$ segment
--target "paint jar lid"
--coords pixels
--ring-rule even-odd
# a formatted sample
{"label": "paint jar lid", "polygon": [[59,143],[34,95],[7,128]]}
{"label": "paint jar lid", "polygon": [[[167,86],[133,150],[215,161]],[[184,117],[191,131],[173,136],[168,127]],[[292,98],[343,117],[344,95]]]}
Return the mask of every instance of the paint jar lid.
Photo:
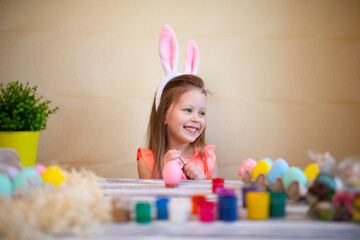
{"label": "paint jar lid", "polygon": [[157,214],[157,219],[161,220],[165,220],[168,219],[168,211],[167,207],[169,199],[167,198],[159,198],[156,200]]}
{"label": "paint jar lid", "polygon": [[224,179],[222,178],[213,178],[212,181],[213,184],[222,185],[224,184]]}
{"label": "paint jar lid", "polygon": [[242,191],[245,192],[253,191],[256,192],[260,191],[260,187],[255,185],[253,186],[248,186],[244,185],[243,187],[242,185]]}
{"label": "paint jar lid", "polygon": [[140,202],[136,204],[136,222],[141,223],[147,223],[151,221],[151,207],[150,203],[146,202]]}
{"label": "paint jar lid", "polygon": [[236,194],[236,192],[234,188],[218,188],[217,187],[216,192],[219,196],[235,196]]}
{"label": "paint jar lid", "polygon": [[216,189],[219,187],[223,187],[224,185],[224,179],[222,178],[215,178],[213,179],[212,180],[212,189],[213,193],[216,193]]}

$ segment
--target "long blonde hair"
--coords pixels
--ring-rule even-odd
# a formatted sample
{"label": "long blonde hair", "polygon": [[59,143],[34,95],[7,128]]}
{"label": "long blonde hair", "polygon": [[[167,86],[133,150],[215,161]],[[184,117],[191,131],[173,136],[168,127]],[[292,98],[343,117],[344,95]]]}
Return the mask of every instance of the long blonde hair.
{"label": "long blonde hair", "polygon": [[[200,77],[189,74],[178,76],[169,81],[165,87],[162,94],[158,110],[155,109],[155,98],[152,106],[147,133],[147,148],[151,150],[154,154],[155,160],[154,166],[152,174],[152,178],[155,178],[159,175],[162,179],[163,158],[166,153],[166,149],[167,141],[165,120],[166,114],[171,104],[179,99],[181,95],[193,88],[201,89],[203,94],[207,95],[207,92],[204,88],[204,82]],[[191,145],[199,151],[199,155],[203,160],[205,168],[207,167],[205,160],[204,162],[205,134],[205,129],[200,135]]]}

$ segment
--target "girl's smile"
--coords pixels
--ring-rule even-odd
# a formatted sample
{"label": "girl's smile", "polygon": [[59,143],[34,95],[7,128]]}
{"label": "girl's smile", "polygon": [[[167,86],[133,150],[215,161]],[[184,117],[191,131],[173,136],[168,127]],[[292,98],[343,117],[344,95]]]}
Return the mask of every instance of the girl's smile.
{"label": "girl's smile", "polygon": [[205,118],[207,102],[206,96],[201,90],[197,88],[193,88],[181,95],[177,102],[172,103],[169,108],[166,115],[165,122],[167,126],[166,131],[168,142],[170,148],[194,142],[200,135],[205,128],[206,124],[206,116]]}

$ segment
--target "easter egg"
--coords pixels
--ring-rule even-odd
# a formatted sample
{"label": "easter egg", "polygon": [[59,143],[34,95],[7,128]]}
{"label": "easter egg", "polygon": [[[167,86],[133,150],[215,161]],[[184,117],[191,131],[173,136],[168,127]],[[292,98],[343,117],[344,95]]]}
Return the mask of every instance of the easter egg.
{"label": "easter egg", "polygon": [[49,183],[56,187],[60,186],[61,185],[66,184],[66,178],[64,174],[59,167],[54,165],[55,166],[49,166],[43,173],[41,177],[42,177],[44,183]]}
{"label": "easter egg", "polygon": [[10,196],[12,194],[13,190],[13,186],[8,176],[4,174],[0,173],[0,196]]}
{"label": "easter egg", "polygon": [[276,159],[274,163],[275,163],[279,161],[285,161],[286,163],[286,160],[282,158],[277,158],[279,159]]}
{"label": "easter egg", "polygon": [[258,162],[254,168],[252,174],[252,175],[255,180],[259,175],[259,174],[263,174],[267,175],[271,167],[271,165],[266,161],[262,160]]}
{"label": "easter egg", "polygon": [[249,159],[244,160],[242,164],[241,163],[241,167],[238,174],[239,174],[240,177],[243,178],[246,171],[248,171],[252,172],[253,170],[253,169],[257,163],[256,162],[254,159],[249,158]]}
{"label": "easter egg", "polygon": [[317,164],[315,163],[311,163],[313,164],[310,164],[305,168],[304,173],[306,176],[308,182],[310,179],[314,179],[318,176],[319,172],[319,169]]}
{"label": "easter egg", "polygon": [[289,165],[288,164],[285,160],[281,159],[278,159],[273,165],[269,171],[267,176],[268,180],[269,183],[271,184],[275,182],[277,177],[281,177],[282,178],[287,170],[289,169]]}
{"label": "easter egg", "polygon": [[14,178],[18,175],[19,171],[18,168],[17,168],[13,166],[8,166],[6,170],[7,172],[7,174],[11,180],[16,179]]}
{"label": "easter egg", "polygon": [[25,194],[32,192],[35,188],[41,187],[43,184],[43,182],[40,176],[34,167],[27,167],[20,171],[14,179],[13,182],[14,187],[14,191]]}
{"label": "easter egg", "polygon": [[268,162],[270,165],[273,165],[273,162],[270,158],[266,157],[261,160]]}
{"label": "easter egg", "polygon": [[164,167],[162,173],[163,180],[165,181],[166,187],[177,187],[178,184],[181,178],[181,175],[182,171],[177,163],[173,161],[169,161]]}
{"label": "easter egg", "polygon": [[40,164],[36,164],[35,167],[35,168],[38,172],[40,176],[41,175],[46,171],[46,167],[44,165]]}
{"label": "easter egg", "polygon": [[307,183],[307,181],[306,177],[304,173],[300,168],[296,167],[290,167],[285,173],[283,179],[284,186],[287,188],[291,183],[291,182],[296,180],[300,182],[300,184],[304,187],[306,187]]}

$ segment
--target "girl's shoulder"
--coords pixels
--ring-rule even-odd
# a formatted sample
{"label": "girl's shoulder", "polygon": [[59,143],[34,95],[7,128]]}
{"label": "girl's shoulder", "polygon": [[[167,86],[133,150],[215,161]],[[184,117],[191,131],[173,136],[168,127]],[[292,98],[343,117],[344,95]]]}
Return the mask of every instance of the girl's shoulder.
{"label": "girl's shoulder", "polygon": [[207,155],[209,157],[213,159],[216,159],[215,150],[215,145],[205,145],[204,148],[205,155]]}
{"label": "girl's shoulder", "polygon": [[154,154],[151,150],[143,148],[138,148],[137,153],[137,160],[138,162],[141,157],[145,163],[147,167],[150,171],[153,171],[155,161]]}
{"label": "girl's shoulder", "polygon": [[137,153],[137,161],[142,157],[144,160],[150,158],[154,159],[152,158],[154,158],[154,154],[151,150],[143,148],[139,147],[141,148],[138,148]]}

